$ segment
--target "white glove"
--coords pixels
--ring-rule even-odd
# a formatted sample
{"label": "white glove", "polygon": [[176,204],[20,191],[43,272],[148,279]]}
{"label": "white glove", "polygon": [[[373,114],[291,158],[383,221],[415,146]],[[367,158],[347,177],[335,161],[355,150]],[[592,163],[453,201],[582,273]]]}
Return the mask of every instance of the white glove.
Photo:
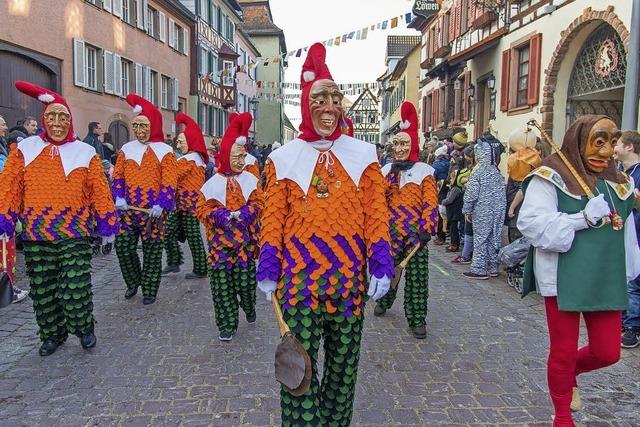
{"label": "white glove", "polygon": [[113,234],[111,235],[106,237],[102,237],[102,244],[103,246],[110,243],[113,243],[115,239],[115,234]]}
{"label": "white glove", "polygon": [[589,200],[584,209],[585,215],[589,221],[593,224],[597,223],[600,219],[607,216],[611,214],[611,210],[608,204],[604,199],[604,194],[599,194],[599,195]]}
{"label": "white glove", "polygon": [[128,205],[125,199],[120,197],[117,197],[115,203],[115,208],[118,210],[128,210]]}
{"label": "white glove", "polygon": [[447,215],[446,210],[446,206],[440,204],[438,208],[440,216],[444,219]]}
{"label": "white glove", "polygon": [[230,213],[230,219],[235,219],[237,220],[240,216],[240,211],[237,210]]}
{"label": "white glove", "polygon": [[7,234],[2,233],[4,234],[0,234],[0,241],[5,240],[3,241],[8,241],[9,239],[7,235]]}
{"label": "white glove", "polygon": [[267,301],[271,301],[272,294],[275,292],[277,285],[276,281],[268,280],[258,281],[258,287],[264,294],[265,292],[266,299]]}
{"label": "white glove", "polygon": [[367,294],[370,297],[375,301],[376,301],[383,297],[389,291],[391,279],[386,276],[381,277],[383,278],[378,278],[372,275],[369,282],[369,288]]}
{"label": "white glove", "polygon": [[163,208],[158,205],[153,205],[151,209],[150,208],[149,216],[155,218],[157,218],[161,216],[163,212]]}

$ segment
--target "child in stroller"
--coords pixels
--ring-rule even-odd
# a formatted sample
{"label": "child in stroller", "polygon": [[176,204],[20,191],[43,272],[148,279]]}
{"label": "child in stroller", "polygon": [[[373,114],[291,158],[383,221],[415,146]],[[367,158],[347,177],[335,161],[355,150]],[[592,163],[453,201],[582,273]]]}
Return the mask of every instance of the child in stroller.
{"label": "child in stroller", "polygon": [[508,284],[518,293],[522,293],[523,275],[526,258],[531,245],[526,238],[521,237],[500,249],[498,256],[500,262],[504,265],[508,280]]}

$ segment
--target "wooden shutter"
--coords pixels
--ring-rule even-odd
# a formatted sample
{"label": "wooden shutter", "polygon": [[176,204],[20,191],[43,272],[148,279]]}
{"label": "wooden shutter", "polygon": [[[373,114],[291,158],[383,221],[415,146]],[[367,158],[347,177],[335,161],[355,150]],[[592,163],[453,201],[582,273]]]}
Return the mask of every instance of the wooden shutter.
{"label": "wooden shutter", "polygon": [[541,48],[542,34],[537,34],[531,38],[530,43],[529,73],[528,80],[528,105],[535,105],[539,102],[539,97],[541,78]]}
{"label": "wooden shutter", "polygon": [[114,53],[109,51],[105,50],[103,54],[104,56],[103,62],[104,76],[104,92],[110,94],[114,93],[114,57]]}
{"label": "wooden shutter", "polygon": [[468,13],[468,26],[470,29],[473,25],[475,21],[476,7],[476,3],[474,0],[470,0],[468,6],[468,10],[465,12]]}
{"label": "wooden shutter", "polygon": [[117,54],[114,54],[113,67],[114,73],[113,71],[114,77],[114,94],[119,96],[123,96],[122,77],[122,65],[121,56]]}
{"label": "wooden shutter", "polygon": [[137,28],[144,30],[145,30],[146,10],[144,7],[144,0],[136,0],[136,24]]}
{"label": "wooden shutter", "polygon": [[118,17],[121,18],[122,18],[123,6],[123,0],[113,0],[113,14]]}
{"label": "wooden shutter", "polygon": [[178,110],[179,87],[179,80],[177,79],[173,79],[172,89],[172,99],[171,106],[174,111]]}
{"label": "wooden shutter", "polygon": [[74,62],[74,81],[75,85],[82,87],[86,86],[86,76],[85,53],[85,47],[84,42],[85,41],[73,38]]}
{"label": "wooden shutter", "polygon": [[423,96],[422,99],[421,120],[423,133],[427,128],[427,96]]}
{"label": "wooden shutter", "polygon": [[189,29],[190,28],[186,27],[182,29],[183,33],[183,40],[182,53],[186,55],[187,57],[189,54],[189,46],[190,48],[189,41]]}
{"label": "wooden shutter", "polygon": [[505,50],[502,54],[502,60],[500,88],[500,110],[504,112],[508,110],[509,106],[509,87],[510,89],[509,80],[510,72],[511,50]]}
{"label": "wooden shutter", "polygon": [[135,93],[138,95],[142,96],[144,95],[143,90],[143,66],[140,64],[136,63],[135,66]]}
{"label": "wooden shutter", "polygon": [[168,19],[169,24],[168,31],[168,42],[170,47],[174,48],[176,47],[175,28],[175,21],[171,18]]}
{"label": "wooden shutter", "polygon": [[463,112],[463,121],[469,121],[469,102],[468,93],[470,85],[470,72],[466,72],[464,76],[464,80],[462,96]]}
{"label": "wooden shutter", "polygon": [[167,30],[165,15],[162,11],[158,13],[159,18],[158,19],[159,23],[159,27],[158,32],[160,41],[165,42],[166,40],[166,28]]}

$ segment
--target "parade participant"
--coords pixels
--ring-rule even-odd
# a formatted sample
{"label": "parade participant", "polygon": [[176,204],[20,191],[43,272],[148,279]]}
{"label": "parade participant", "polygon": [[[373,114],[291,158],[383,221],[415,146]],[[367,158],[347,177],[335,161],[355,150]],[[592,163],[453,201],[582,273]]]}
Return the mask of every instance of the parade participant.
{"label": "parade participant", "polygon": [[[525,268],[523,296],[537,288],[544,298],[550,341],[550,351],[547,366],[549,392],[555,409],[554,427],[574,426],[570,408],[578,409],[577,376],[615,363],[619,360],[621,340],[620,331],[621,313],[628,305],[627,282],[640,274],[640,257],[632,212],[634,201],[632,180],[616,169],[612,158],[616,141],[621,135],[613,121],[605,116],[586,115],[579,118],[572,124],[565,135],[561,150],[569,165],[556,153],[545,159],[540,167],[526,178],[523,185],[525,196],[518,219],[518,227],[534,248],[529,254]],[[581,312],[585,321],[589,340],[586,346],[578,348]]]}
{"label": "parade participant", "polygon": [[[121,232],[116,238],[115,244],[116,252],[126,286],[125,298],[130,299],[137,293],[138,287],[142,287],[144,305],[155,303],[161,277],[163,241],[167,215],[175,206],[175,192],[177,177],[177,163],[172,147],[163,142],[162,116],[159,110],[147,100],[135,94],[128,94],[126,100],[138,115],[132,120],[132,126],[136,139],[124,144],[117,158],[113,176],[113,193],[116,208],[120,211]],[[138,239],[142,240],[143,261],[141,265],[137,250]]]}
{"label": "parade participant", "polygon": [[470,176],[464,194],[462,211],[466,218],[473,226],[473,253],[470,271],[463,273],[465,277],[476,280],[485,280],[491,277],[497,277],[499,268],[498,257],[498,252],[501,246],[501,234],[506,208],[506,197],[504,180],[497,166],[500,158],[501,146],[499,141],[489,134],[485,134],[476,144],[474,150],[477,163]]}
{"label": "parade participant", "polygon": [[262,207],[262,193],[256,176],[245,170],[246,144],[248,132],[252,122],[251,114],[246,112],[239,115],[235,113],[231,115],[228,127],[220,145],[218,172],[204,184],[199,194],[196,211],[198,217],[205,227],[209,245],[210,283],[214,307],[214,312],[220,341],[230,341],[238,328],[238,301],[245,314],[248,323],[254,323],[256,319],[255,256],[257,244],[259,217]]}
{"label": "parade participant", "polygon": [[[404,102],[401,107],[401,130],[392,138],[394,155],[393,163],[388,164],[381,170],[388,183],[387,202],[391,214],[390,229],[392,253],[396,265],[406,258],[415,246],[420,244],[420,248],[408,264],[405,271],[404,310],[410,328],[414,336],[419,339],[426,339],[426,325],[428,290],[428,251],[427,244],[436,232],[438,216],[438,197],[433,167],[419,161],[418,115],[415,108],[411,102]],[[378,301],[374,311],[375,316],[383,316],[395,301],[397,289],[390,289],[388,293]]]}
{"label": "parade participant", "polygon": [[352,121],[349,117],[345,116],[343,118],[343,133],[348,136],[353,137],[354,135],[354,126]]}
{"label": "parade participant", "polygon": [[[258,286],[270,299],[273,293],[282,307],[285,320],[312,360],[312,377],[310,390],[298,398],[283,388],[281,392],[282,424],[286,426],[348,426],[351,420],[364,315],[363,311],[367,295],[377,301],[387,292],[394,270],[390,250],[388,226],[389,218],[384,192],[385,184],[377,160],[375,146],[342,134],[340,124],[343,96],[325,64],[326,51],[323,45],[316,43],[310,48],[302,70],[302,120],[299,137],[272,152],[265,165],[266,185],[266,203],[262,218],[261,249],[257,274]],[[317,376],[317,360],[320,343],[324,337],[324,374],[320,385]],[[371,278],[367,277],[367,261]]]}
{"label": "parade participant", "polygon": [[191,251],[193,264],[193,271],[186,274],[185,279],[195,279],[207,276],[207,261],[200,231],[200,224],[195,215],[196,204],[199,191],[205,181],[205,169],[209,159],[201,129],[193,119],[185,114],[179,112],[176,118],[176,126],[185,125],[184,131],[177,136],[177,148],[182,155],[177,162],[177,189],[175,194],[176,208],[168,217],[167,232],[165,239],[165,246],[167,254],[167,265],[161,274],[179,272],[183,259],[179,244],[179,235],[183,235],[187,242]]}
{"label": "parade participant", "polygon": [[18,220],[23,223],[23,250],[30,282],[30,293],[42,343],[38,353],[44,357],[53,353],[69,334],[77,335],[83,348],[88,349],[96,345],[91,284],[91,248],[90,239],[93,229],[107,241],[112,241],[118,227],[115,210],[101,162],[94,148],[80,141],[74,136],[71,112],[66,100],[56,93],[27,82],[18,81],[14,84],[18,90],[46,104],[42,117],[44,133],[23,139],[11,152],[0,178],[0,233],[4,239],[13,234]]}

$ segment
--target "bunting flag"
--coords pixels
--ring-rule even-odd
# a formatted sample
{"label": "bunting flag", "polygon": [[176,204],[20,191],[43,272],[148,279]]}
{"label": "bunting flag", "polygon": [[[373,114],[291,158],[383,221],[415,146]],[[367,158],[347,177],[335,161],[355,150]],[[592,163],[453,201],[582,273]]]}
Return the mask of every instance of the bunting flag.
{"label": "bunting flag", "polygon": [[[338,46],[343,45],[352,40],[367,40],[370,31],[381,30],[385,30],[397,28],[401,24],[408,25],[412,20],[414,16],[412,12],[408,12],[400,15],[390,17],[382,21],[360,29],[355,29],[344,34],[333,37],[321,42],[326,46]],[[303,52],[307,52],[310,46],[306,46],[289,52],[283,53],[277,56],[258,58],[255,64],[249,64],[249,70],[261,64],[267,67],[270,63],[277,64],[283,62],[292,57],[300,58]]]}

